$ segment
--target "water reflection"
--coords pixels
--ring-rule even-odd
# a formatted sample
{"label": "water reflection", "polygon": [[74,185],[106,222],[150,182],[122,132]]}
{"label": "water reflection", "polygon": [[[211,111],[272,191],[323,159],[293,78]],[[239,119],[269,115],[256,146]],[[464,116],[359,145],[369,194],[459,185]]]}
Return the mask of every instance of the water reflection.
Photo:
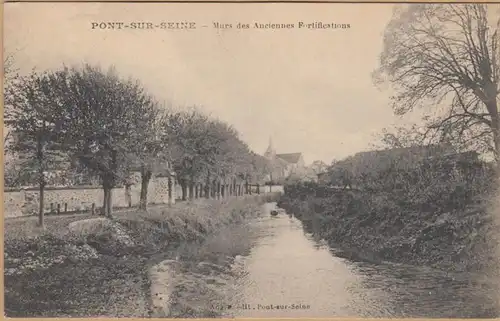
{"label": "water reflection", "polygon": [[240,317],[441,317],[498,317],[497,304],[497,294],[493,288],[492,283],[467,274],[451,274],[433,269],[393,264],[372,264],[353,262],[334,256],[325,242],[310,234],[304,233],[301,222],[285,214],[275,217],[265,216],[253,222],[250,227],[256,231],[255,245],[249,256],[243,258],[242,265],[245,271],[239,279],[234,289],[232,307],[227,316]]}

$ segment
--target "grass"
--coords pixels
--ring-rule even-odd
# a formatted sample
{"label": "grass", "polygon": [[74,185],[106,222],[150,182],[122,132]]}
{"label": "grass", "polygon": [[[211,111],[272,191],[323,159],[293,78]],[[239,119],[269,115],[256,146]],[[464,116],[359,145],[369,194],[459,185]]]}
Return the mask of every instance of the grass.
{"label": "grass", "polygon": [[4,221],[4,240],[7,242],[16,239],[26,239],[35,238],[47,233],[50,234],[62,236],[68,232],[68,226],[70,223],[84,219],[92,218],[91,214],[79,214],[81,215],[63,216],[58,217],[52,216],[45,217],[45,229],[41,229],[38,225],[38,217],[33,216],[20,218],[9,219]]}
{"label": "grass", "polygon": [[227,285],[232,284],[237,276],[232,268],[235,257],[239,255],[244,256],[249,253],[255,236],[243,223],[238,225],[229,225],[208,237],[201,243],[190,243],[177,250],[176,254],[182,263],[175,277],[169,317],[192,317],[199,318],[220,317],[221,310],[214,307],[224,306],[231,301],[232,292],[226,290],[233,287]]}
{"label": "grass", "polygon": [[[4,239],[8,240],[17,239],[28,239],[38,237],[42,235],[47,234],[63,236],[68,233],[68,225],[73,222],[100,217],[99,215],[92,215],[88,212],[86,213],[82,213],[66,215],[45,215],[44,219],[44,223],[45,228],[43,229],[38,226],[38,216],[25,216],[8,218],[4,219]],[[131,209],[123,209],[115,210],[114,216],[117,217],[127,214],[134,215],[138,212],[137,208]],[[155,205],[150,208],[164,208],[168,205]],[[182,206],[182,202],[173,206],[179,207]]]}

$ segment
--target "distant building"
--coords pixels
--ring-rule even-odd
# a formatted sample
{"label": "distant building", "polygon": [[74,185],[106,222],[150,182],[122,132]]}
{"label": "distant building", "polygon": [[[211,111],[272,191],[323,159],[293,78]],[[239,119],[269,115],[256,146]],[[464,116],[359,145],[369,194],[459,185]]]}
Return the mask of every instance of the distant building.
{"label": "distant building", "polygon": [[269,170],[267,181],[271,181],[277,183],[283,183],[286,179],[292,175],[296,176],[300,176],[306,174],[306,168],[303,157],[302,153],[298,152],[294,153],[277,154],[274,148],[272,143],[272,139],[270,139],[268,148],[264,154],[264,157],[269,160],[271,168]]}

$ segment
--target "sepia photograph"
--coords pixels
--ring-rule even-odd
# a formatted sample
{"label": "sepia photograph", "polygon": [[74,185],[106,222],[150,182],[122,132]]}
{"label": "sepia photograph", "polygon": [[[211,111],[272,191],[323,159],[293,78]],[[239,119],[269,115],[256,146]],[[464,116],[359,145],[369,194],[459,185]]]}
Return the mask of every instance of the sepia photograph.
{"label": "sepia photograph", "polygon": [[145,3],[9,2],[4,4],[3,158],[4,162],[4,316],[11,318],[121,317],[150,318],[500,318],[500,188],[500,3]]}

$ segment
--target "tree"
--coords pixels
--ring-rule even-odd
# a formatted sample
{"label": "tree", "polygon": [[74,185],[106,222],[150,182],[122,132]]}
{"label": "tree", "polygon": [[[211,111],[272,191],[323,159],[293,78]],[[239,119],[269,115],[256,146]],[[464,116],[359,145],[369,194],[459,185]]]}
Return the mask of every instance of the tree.
{"label": "tree", "polygon": [[417,4],[397,8],[385,34],[383,52],[380,58],[380,67],[374,74],[376,82],[389,82],[396,93],[391,102],[396,114],[403,115],[417,108],[430,107],[436,115],[426,119],[428,130],[438,133],[442,140],[453,141],[465,148],[473,148],[492,152],[498,160],[500,149],[500,129],[498,105],[500,53],[498,43],[500,20],[492,21],[490,7],[484,4]]}
{"label": "tree", "polygon": [[214,137],[214,142],[217,147],[217,152],[214,159],[216,165],[216,171],[218,175],[223,181],[230,180],[230,185],[234,190],[236,186],[236,176],[243,180],[248,172],[253,170],[252,163],[252,156],[250,151],[248,145],[239,139],[239,133],[232,126],[220,121],[214,121],[212,122]]}
{"label": "tree", "polygon": [[137,136],[138,141],[131,145],[130,158],[131,166],[140,168],[141,177],[141,188],[139,208],[143,210],[147,210],[148,198],[148,191],[149,183],[154,173],[163,169],[168,169],[169,165],[170,155],[168,149],[168,139],[163,136],[163,128],[168,117],[166,113],[162,113],[158,104],[154,101],[153,97],[144,97],[143,111],[150,116],[142,119],[145,122],[139,126],[143,130],[142,134]]}
{"label": "tree", "polygon": [[263,156],[257,154],[252,151],[251,156],[250,163],[250,167],[246,173],[247,179],[254,182],[258,182],[263,181],[266,177],[270,175],[271,169],[271,164],[269,160]]}
{"label": "tree", "polygon": [[234,174],[235,170],[235,163],[239,157],[236,144],[238,143],[236,130],[227,124],[217,119],[210,119],[207,125],[206,139],[204,152],[200,155],[203,160],[205,165],[203,171],[206,176],[206,181],[205,186],[212,186],[215,179],[219,185],[222,181],[224,187],[226,185],[228,178]]}
{"label": "tree", "polygon": [[325,172],[329,166],[320,160],[316,160],[310,165],[310,169],[314,172],[314,174],[318,175]]}
{"label": "tree", "polygon": [[340,186],[344,189],[351,189],[354,182],[354,166],[352,163],[352,157],[349,157],[344,160],[331,162],[332,163],[328,169],[328,176],[330,183],[336,186]]}
{"label": "tree", "polygon": [[36,174],[39,191],[39,226],[44,227],[44,190],[47,183],[47,171],[64,161],[64,155],[61,151],[61,146],[57,144],[56,131],[58,113],[54,110],[52,102],[53,97],[48,89],[48,75],[33,72],[29,76],[21,77],[16,77],[16,81],[12,81],[5,89],[5,118],[4,123],[11,128],[13,136],[9,149],[17,154],[20,165],[19,169],[29,175]]}
{"label": "tree", "polygon": [[450,140],[445,140],[435,132],[428,128],[414,124],[409,126],[395,126],[392,128],[385,128],[377,135],[376,140],[372,145],[373,148],[378,149],[400,149],[416,147],[423,147],[440,146],[448,152],[452,150],[457,153],[464,146],[456,145],[456,141]]}
{"label": "tree", "polygon": [[212,145],[207,145],[208,124],[209,120],[207,116],[201,113],[198,110],[194,109],[189,111],[179,111],[169,115],[164,125],[164,137],[167,137],[168,144],[171,148],[172,165],[175,171],[182,189],[182,199],[186,201],[187,197],[188,187],[190,190],[192,196],[193,194],[194,183],[198,180],[201,172],[206,167],[204,162],[208,154],[211,154]]}
{"label": "tree", "polygon": [[[7,96],[14,94],[12,93],[16,91],[16,89],[11,88],[12,86],[19,85],[20,78],[18,73],[18,69],[15,65],[14,54],[5,54],[4,63],[4,96],[6,100],[11,99]],[[12,134],[5,125],[3,129],[4,133],[3,141],[4,145],[4,156],[6,155],[6,151],[5,147],[10,139],[12,138]],[[9,108],[13,108],[12,104],[5,103],[4,106],[4,114],[9,112]]]}
{"label": "tree", "polygon": [[121,79],[112,67],[105,73],[98,67],[86,64],[81,68],[64,68],[51,76],[51,88],[54,92],[54,103],[57,107],[61,118],[58,128],[59,138],[71,155],[91,172],[100,178],[104,193],[103,214],[108,217],[112,217],[112,189],[125,178],[130,160],[130,153],[135,145],[141,140],[141,136],[149,130],[148,126],[154,116],[152,112],[154,103],[139,82],[131,79],[127,80]]}
{"label": "tree", "polygon": [[182,189],[183,200],[187,199],[187,188],[193,197],[195,187],[202,183],[205,187],[205,197],[209,197],[210,187],[221,183],[232,186],[231,190],[236,190],[236,177],[243,178],[251,169],[251,153],[247,145],[239,139],[237,131],[231,126],[220,120],[211,118],[196,109],[191,109],[177,112],[170,114],[165,125],[165,137],[168,137],[171,150],[173,166]]}

